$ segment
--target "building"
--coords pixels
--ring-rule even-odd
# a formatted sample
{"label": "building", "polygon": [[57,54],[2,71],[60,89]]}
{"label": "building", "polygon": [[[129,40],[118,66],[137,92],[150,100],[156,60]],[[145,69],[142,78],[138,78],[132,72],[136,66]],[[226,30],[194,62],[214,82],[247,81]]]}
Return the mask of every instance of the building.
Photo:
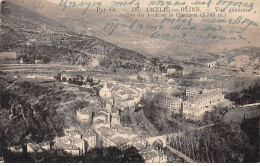
{"label": "building", "polygon": [[172,74],[177,71],[175,70],[177,69],[172,68],[167,68],[167,74]]}
{"label": "building", "polygon": [[65,137],[56,137],[54,140],[54,147],[57,149],[61,149],[74,156],[80,156],[84,154],[85,154],[85,142],[81,139],[76,138],[67,136],[63,136]]}
{"label": "building", "polygon": [[111,113],[111,123],[110,121],[112,127],[114,125],[119,125],[120,123],[120,121],[119,108],[115,107],[113,107]]}
{"label": "building", "polygon": [[137,75],[136,74],[134,75],[129,75],[128,78],[133,80],[137,80]]}
{"label": "building", "polygon": [[196,97],[183,102],[183,117],[187,119],[196,120],[201,120],[206,111],[210,111],[212,106],[216,105],[220,102],[224,100],[224,96],[222,92],[219,90],[215,90],[211,91],[206,91],[203,94]]}
{"label": "building", "polygon": [[117,149],[118,148],[122,151],[123,151],[131,147],[131,141],[130,139],[119,136],[116,137],[110,140],[116,145]]}
{"label": "building", "polygon": [[43,63],[42,62],[42,60],[36,59],[35,60],[35,64]]}
{"label": "building", "polygon": [[2,157],[0,157],[0,163],[4,163],[4,158]]}
{"label": "building", "polygon": [[75,128],[71,128],[69,129],[65,129],[64,132],[66,136],[72,137],[80,139],[82,138],[81,133],[77,131],[76,130]]}
{"label": "building", "polygon": [[185,92],[188,99],[189,98],[195,97],[202,93],[202,90],[195,88],[187,88]]}
{"label": "building", "polygon": [[3,59],[9,59],[9,60],[13,59],[13,60],[17,59],[17,55],[16,52],[1,52],[0,55],[0,60]]}
{"label": "building", "polygon": [[40,145],[32,143],[28,143],[27,146],[27,152],[30,153],[43,152],[43,150],[40,146]]}
{"label": "building", "polygon": [[20,58],[20,59],[19,63],[22,64],[24,63],[23,58]]}
{"label": "building", "polygon": [[152,76],[148,71],[147,73],[146,68],[143,69],[143,70],[138,73],[138,76],[142,79],[149,82],[152,80]]}
{"label": "building", "polygon": [[108,100],[112,98],[112,93],[110,89],[108,87],[107,83],[105,83],[103,84],[103,88],[101,88],[101,90],[99,92],[100,97],[103,99],[108,99]]}
{"label": "building", "polygon": [[92,118],[92,116],[94,111],[90,108],[92,107],[85,107],[87,108],[80,109],[76,111],[77,116],[77,120],[80,122],[84,123],[88,123]]}
{"label": "building", "polygon": [[214,90],[216,91],[211,91],[204,93],[203,94],[191,99],[184,102],[183,103],[184,108],[185,106],[196,107],[202,109],[209,108],[209,106],[215,105],[219,102],[224,100],[224,96],[222,92],[219,90]]}
{"label": "building", "polygon": [[167,156],[165,155],[160,151],[155,150],[153,147],[150,146],[146,148],[141,151],[140,150],[140,155],[141,155],[145,162],[146,163],[167,163]]}
{"label": "building", "polygon": [[97,134],[92,130],[87,130],[89,131],[85,131],[81,132],[82,136],[82,138],[85,142],[86,140],[85,145],[85,146],[87,150],[88,151],[96,147],[97,143],[96,145],[97,139]]}
{"label": "building", "polygon": [[51,149],[51,145],[50,141],[46,141],[48,142],[39,143],[38,145],[44,150],[50,151],[49,150]]}
{"label": "building", "polygon": [[21,145],[17,146],[8,147],[10,148],[8,149],[12,152],[23,152],[23,149]]}
{"label": "building", "polygon": [[183,99],[168,95],[166,96],[164,96],[158,99],[158,101],[157,101],[159,106],[171,111],[171,113],[179,113],[179,111],[181,108],[182,102],[183,104]]}
{"label": "building", "polygon": [[217,62],[216,61],[213,61],[206,64],[209,68],[215,67],[217,64]]}
{"label": "building", "polygon": [[108,117],[108,113],[107,113],[104,111],[98,111],[94,114],[96,115],[93,117],[93,121],[94,123],[98,121],[99,120],[101,120],[105,122],[110,120],[107,119],[111,117]]}

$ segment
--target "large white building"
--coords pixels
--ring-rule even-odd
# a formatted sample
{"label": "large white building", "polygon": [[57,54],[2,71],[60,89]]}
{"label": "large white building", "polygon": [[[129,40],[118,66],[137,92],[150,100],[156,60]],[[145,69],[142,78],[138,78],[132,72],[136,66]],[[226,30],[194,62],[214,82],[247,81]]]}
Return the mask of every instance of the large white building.
{"label": "large white building", "polygon": [[211,91],[204,93],[203,94],[198,96],[195,98],[193,98],[184,102],[183,105],[184,107],[187,106],[195,107],[200,108],[202,109],[207,108],[212,105],[216,105],[219,102],[224,100],[224,96],[222,92],[223,91],[217,90],[213,91]]}
{"label": "large white building", "polygon": [[183,104],[183,99],[172,96],[168,96],[169,95],[159,98],[157,102],[158,102],[158,105],[169,110],[173,113],[179,113],[179,111],[181,108],[182,102]]}
{"label": "large white building", "polygon": [[91,106],[89,109],[89,107],[85,107],[87,108],[77,110],[76,112],[77,116],[77,120],[80,122],[84,123],[88,123],[91,119],[92,117],[93,110],[91,110]]}
{"label": "large white building", "polygon": [[202,90],[195,88],[187,88],[185,92],[188,99],[194,97],[195,97],[202,93]]}
{"label": "large white building", "polygon": [[208,91],[204,93],[203,94],[188,100],[183,102],[183,117],[187,118],[185,119],[197,120],[201,120],[201,119],[206,111],[210,111],[212,106],[216,105],[220,102],[224,100],[224,96],[221,90],[216,90],[212,91]]}

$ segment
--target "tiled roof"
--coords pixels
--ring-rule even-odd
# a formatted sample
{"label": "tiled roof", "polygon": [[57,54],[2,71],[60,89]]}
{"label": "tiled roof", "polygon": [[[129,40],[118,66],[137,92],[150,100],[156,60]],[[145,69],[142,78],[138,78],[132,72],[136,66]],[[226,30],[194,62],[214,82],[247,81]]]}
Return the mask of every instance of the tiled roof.
{"label": "tiled roof", "polygon": [[38,152],[41,148],[38,144],[28,143],[28,146],[32,147],[30,148],[32,149],[36,152]]}
{"label": "tiled roof", "polygon": [[96,136],[96,133],[92,130],[88,131],[81,132],[82,136],[82,138],[93,137],[91,136]]}
{"label": "tiled roof", "polygon": [[124,138],[118,136],[118,137],[113,138],[111,141],[115,143],[116,145],[120,146],[126,144],[130,142],[130,139]]}

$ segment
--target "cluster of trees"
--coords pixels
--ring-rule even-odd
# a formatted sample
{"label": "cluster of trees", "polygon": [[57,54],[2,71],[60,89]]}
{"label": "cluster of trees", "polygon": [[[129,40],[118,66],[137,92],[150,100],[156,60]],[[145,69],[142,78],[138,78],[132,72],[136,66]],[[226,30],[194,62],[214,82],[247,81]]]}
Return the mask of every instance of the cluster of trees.
{"label": "cluster of trees", "polygon": [[160,72],[164,72],[163,73],[167,72],[168,67],[170,69],[177,69],[175,70],[179,71],[183,70],[183,67],[179,65],[175,64],[168,64],[167,62],[163,62],[165,63],[159,64],[159,68]]}
{"label": "cluster of trees", "polygon": [[154,95],[150,94],[146,95],[146,97],[141,101],[144,106],[143,109],[144,114],[157,130],[160,131],[161,134],[177,132],[183,129],[182,128],[182,127],[178,125],[179,124],[171,120],[167,111],[167,109],[163,108],[162,108],[157,104],[160,98],[164,97],[164,95],[163,93],[159,93],[152,97]]}
{"label": "cluster of trees", "polygon": [[7,146],[24,145],[28,142],[39,142],[48,141],[52,140],[55,136],[62,136],[65,123],[64,122],[65,119],[64,114],[58,113],[56,111],[57,105],[60,101],[60,95],[55,92],[51,89],[31,83],[25,82],[21,82],[14,86],[15,90],[7,90],[1,88],[0,93],[0,108],[1,112],[0,123],[0,138],[2,143],[0,149],[6,151]]}
{"label": "cluster of trees", "polygon": [[203,117],[199,125],[204,126],[202,125],[213,124],[218,123],[223,121],[223,119],[224,115],[228,112],[228,108],[226,107],[214,106],[212,110],[210,112],[206,112],[203,116]]}
{"label": "cluster of trees", "polygon": [[110,147],[106,148],[95,148],[89,151],[84,155],[80,156],[73,156],[69,154],[62,150],[56,150],[46,151],[39,153],[31,153],[33,154],[25,153],[15,153],[8,151],[5,156],[5,162],[10,163],[8,162],[27,163],[35,163],[33,162],[42,163],[143,163],[144,161],[142,157],[138,152],[137,148],[131,147],[127,149],[128,150],[122,151],[115,147]]}
{"label": "cluster of trees", "polygon": [[232,92],[227,94],[226,97],[228,99],[235,103],[237,105],[242,105],[254,103],[259,103],[260,101],[260,83],[255,83],[255,84],[251,86],[247,89],[243,89],[242,91],[238,92]]}
{"label": "cluster of trees", "polygon": [[70,84],[81,85],[86,84],[90,84],[90,86],[92,86],[96,84],[93,79],[92,77],[88,76],[87,77],[85,81],[84,78],[82,75],[77,74],[75,77],[67,79],[66,77],[62,77],[61,73],[60,72],[55,76],[53,77],[60,82],[68,82]]}
{"label": "cluster of trees", "polygon": [[186,132],[182,135],[171,141],[170,145],[176,149],[180,151],[191,158],[199,162],[221,162],[219,163],[228,162],[226,163],[233,162],[255,162],[253,161],[248,161],[248,157],[246,154],[252,154],[252,148],[248,141],[248,138],[245,133],[241,130],[239,125],[235,123],[228,123],[230,124],[222,123],[217,124],[217,125],[199,130],[195,130],[191,132]]}

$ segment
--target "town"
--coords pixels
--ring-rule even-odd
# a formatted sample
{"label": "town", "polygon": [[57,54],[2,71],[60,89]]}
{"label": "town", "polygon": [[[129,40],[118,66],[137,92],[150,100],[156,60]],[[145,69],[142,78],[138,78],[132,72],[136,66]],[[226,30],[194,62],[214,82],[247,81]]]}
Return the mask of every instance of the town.
{"label": "town", "polygon": [[[135,18],[124,24],[119,24],[123,18],[111,17],[96,19],[98,13],[94,10],[87,10],[91,7],[101,7],[101,2],[82,2],[77,4],[73,2],[65,1],[55,5],[41,0],[42,5],[52,7],[52,12],[41,13],[37,11],[29,10],[25,4],[11,0],[2,2],[1,10],[3,14],[1,27],[0,58],[0,163],[109,163],[242,163],[259,162],[259,132],[260,84],[259,47],[254,46],[230,48],[225,46],[231,42],[224,43],[224,48],[215,46],[218,42],[206,40],[198,45],[186,40],[186,32],[181,35],[155,32],[151,37],[156,39],[151,41],[142,33],[128,35],[126,29],[151,31],[161,29],[163,23],[178,23],[187,24],[196,27],[191,18],[178,18],[165,19],[157,25],[150,25],[150,21],[144,22]],[[166,5],[171,6],[185,5],[185,2],[157,1],[151,0],[149,7]],[[115,2],[114,6],[137,5],[139,1]],[[108,28],[111,35],[116,29],[116,39],[112,40],[113,36],[104,33]],[[173,29],[185,29],[185,27],[177,25],[172,25]],[[46,16],[53,12],[59,16],[50,18]],[[198,34],[201,40],[206,39],[205,34]],[[166,39],[180,38],[176,42],[170,39],[166,45]],[[105,27],[99,26],[99,22],[108,23]],[[57,7],[64,8],[64,12],[56,11]],[[91,23],[92,15],[97,24]],[[93,14],[82,16],[86,11]],[[77,11],[72,16],[70,11]],[[79,29],[80,23],[85,25]]]}
{"label": "town", "polygon": [[[116,147],[122,151],[124,151],[131,147],[137,148],[138,152],[145,162],[152,162],[166,163],[169,159],[167,161],[167,155],[164,151],[166,147],[173,148],[172,141],[183,131],[177,131],[173,133],[167,133],[161,134],[155,132],[153,127],[150,129],[144,129],[135,122],[133,117],[142,115],[141,118],[146,118],[144,114],[144,109],[147,98],[152,98],[156,107],[166,111],[166,115],[170,117],[180,117],[195,124],[203,120],[205,114],[212,111],[214,106],[223,104],[227,107],[234,107],[232,103],[224,97],[229,87],[222,84],[217,84],[213,87],[204,86],[208,83],[212,85],[215,80],[204,77],[197,79],[198,84],[204,82],[203,86],[189,87],[178,85],[178,79],[170,77],[171,75],[190,74],[189,72],[179,71],[169,66],[162,70],[162,74],[151,73],[144,68],[137,74],[130,74],[125,76],[121,76],[106,74],[101,74],[84,69],[77,67],[70,66],[70,70],[61,70],[57,72],[53,76],[41,75],[40,66],[57,68],[57,66],[42,64],[42,60],[35,60],[35,64],[24,64],[23,59],[19,58],[18,64],[13,64],[13,68],[25,66],[25,68],[40,67],[38,74],[30,74],[26,76],[12,76],[15,78],[19,78],[35,80],[51,80],[60,84],[63,90],[69,91],[79,96],[75,98],[88,103],[83,107],[75,109],[73,116],[79,123],[73,124],[64,129],[64,136],[58,137],[51,141],[37,143],[33,142],[27,143],[25,148],[20,145],[7,147],[12,152],[22,152],[26,149],[28,153],[38,153],[43,151],[56,150],[62,150],[74,156],[80,156],[97,147]],[[216,68],[218,64],[217,62],[211,62],[204,65],[208,70],[212,70]],[[63,112],[68,106],[65,102],[56,111]],[[146,126],[153,125],[148,119],[143,125]],[[118,153],[117,158],[124,157],[124,153]],[[14,74],[12,70],[2,70],[5,72],[10,72]],[[63,68],[68,68],[68,66],[57,65]],[[187,157],[186,161],[190,161],[189,157]]]}

